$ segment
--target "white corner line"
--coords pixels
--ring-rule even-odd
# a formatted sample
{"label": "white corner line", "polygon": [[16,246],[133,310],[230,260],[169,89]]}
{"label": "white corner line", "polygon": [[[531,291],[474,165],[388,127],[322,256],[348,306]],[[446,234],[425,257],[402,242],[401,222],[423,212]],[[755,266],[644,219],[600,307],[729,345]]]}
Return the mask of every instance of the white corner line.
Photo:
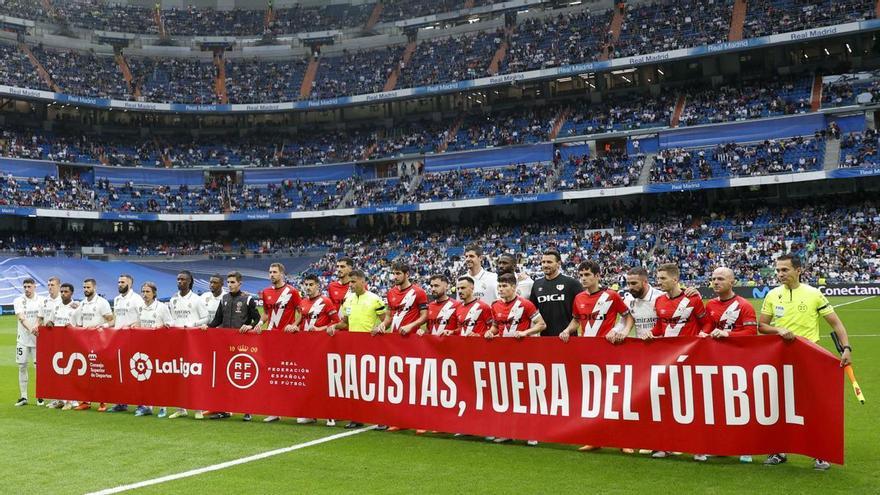
{"label": "white corner line", "polygon": [[253,455],[179,473],[168,475],[139,482],[115,487],[89,493],[86,495],[105,495],[114,494],[185,478],[232,467],[313,446],[359,434],[374,429],[375,425],[364,428],[348,431],[306,442]]}

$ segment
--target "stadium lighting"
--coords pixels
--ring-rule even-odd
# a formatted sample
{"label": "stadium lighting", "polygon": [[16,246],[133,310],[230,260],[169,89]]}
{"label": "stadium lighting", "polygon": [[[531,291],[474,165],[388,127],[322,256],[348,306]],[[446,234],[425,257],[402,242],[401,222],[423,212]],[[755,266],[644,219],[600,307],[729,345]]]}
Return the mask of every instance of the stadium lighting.
{"label": "stadium lighting", "polygon": [[658,67],[657,71],[659,74],[665,76],[665,74],[663,70],[659,68]]}
{"label": "stadium lighting", "polygon": [[631,83],[632,83],[632,80],[625,76],[621,76],[626,82]]}
{"label": "stadium lighting", "polygon": [[845,45],[847,49],[848,53],[852,53],[852,50],[849,44],[850,43],[846,43]]}
{"label": "stadium lighting", "polygon": [[575,0],[577,1],[570,2],[569,5],[570,6],[574,6],[579,5],[583,2],[579,0]]}
{"label": "stadium lighting", "polygon": [[828,49],[826,48],[824,48],[824,51],[826,55],[830,55],[830,53]]}

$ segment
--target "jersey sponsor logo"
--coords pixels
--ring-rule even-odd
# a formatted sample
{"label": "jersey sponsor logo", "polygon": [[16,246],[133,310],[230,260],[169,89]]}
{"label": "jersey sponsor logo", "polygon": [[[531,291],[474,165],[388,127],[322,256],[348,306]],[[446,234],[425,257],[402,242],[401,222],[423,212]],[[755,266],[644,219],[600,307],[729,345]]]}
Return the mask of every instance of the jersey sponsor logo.
{"label": "jersey sponsor logo", "polygon": [[596,337],[600,328],[613,302],[607,292],[603,292],[595,304],[590,319],[594,321],[588,322],[584,325],[584,336]]}
{"label": "jersey sponsor logo", "polygon": [[505,336],[513,336],[523,316],[524,309],[519,300],[516,300],[508,312],[507,325],[503,334]]}
{"label": "jersey sponsor logo", "polygon": [[449,320],[455,312],[455,308],[451,300],[445,303],[443,307],[439,310],[438,315],[437,322],[432,330],[432,333],[437,333],[441,331],[445,330]]}
{"label": "jersey sponsor logo", "polygon": [[739,319],[741,313],[741,309],[739,305],[739,301],[734,301],[730,306],[729,305],[719,319],[719,322],[724,330],[729,331],[733,329],[737,320]]}
{"label": "jersey sponsor logo", "polygon": [[760,299],[764,299],[769,292],[771,288],[767,287],[758,288],[757,287],[752,289],[752,294],[753,298]]}
{"label": "jersey sponsor logo", "polygon": [[392,325],[391,327],[392,331],[398,330],[405,316],[410,310],[415,302],[416,296],[416,290],[410,290],[404,297],[396,311],[392,320]]}
{"label": "jersey sponsor logo", "polygon": [[681,330],[687,322],[694,308],[690,306],[690,299],[684,297],[677,307],[670,319],[671,319],[677,322],[673,324],[667,323],[667,327],[664,334],[671,337],[678,336]]}
{"label": "jersey sponsor logo", "polygon": [[542,295],[537,297],[538,303],[551,302],[565,302],[565,294],[552,294],[550,295]]}
{"label": "jersey sponsor logo", "polygon": [[76,376],[83,376],[86,374],[87,366],[87,362],[85,356],[80,353],[73,353],[68,357],[66,365],[62,368],[59,364],[63,359],[64,353],[60,351],[55,353],[52,359],[52,365],[55,372],[59,375],[68,375],[73,370],[75,362],[76,363],[80,364],[76,371]]}
{"label": "jersey sponsor logo", "polygon": [[309,311],[309,318],[306,324],[305,330],[308,331],[315,327],[317,321],[319,317],[323,311],[325,307],[323,299],[318,298],[312,305]]}
{"label": "jersey sponsor logo", "polygon": [[482,308],[478,304],[474,304],[469,310],[465,318],[465,326],[462,335],[466,336],[473,333],[474,329],[479,318],[482,313]]}
{"label": "jersey sponsor logo", "polygon": [[282,292],[276,300],[273,306],[271,316],[269,322],[269,329],[277,328],[283,315],[285,309],[292,296],[289,287],[285,286]]}

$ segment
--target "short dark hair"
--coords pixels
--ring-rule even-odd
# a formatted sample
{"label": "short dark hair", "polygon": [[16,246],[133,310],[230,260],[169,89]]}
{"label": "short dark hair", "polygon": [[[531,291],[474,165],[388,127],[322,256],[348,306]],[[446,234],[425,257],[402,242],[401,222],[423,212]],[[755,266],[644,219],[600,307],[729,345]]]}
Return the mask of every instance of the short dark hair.
{"label": "short dark hair", "polygon": [[596,261],[592,260],[585,260],[578,265],[578,271],[589,271],[595,275],[601,275],[601,270],[600,266]]}
{"label": "short dark hair", "polygon": [[554,248],[550,248],[543,251],[542,255],[547,256],[552,256],[556,258],[556,261],[561,263],[561,256],[558,250]]}
{"label": "short dark hair", "polygon": [[469,276],[461,276],[456,280],[459,281],[463,281],[468,283],[472,285],[475,285],[475,282],[473,278]]}
{"label": "short dark hair", "polygon": [[354,262],[352,258],[348,257],[339,257],[341,258],[337,258],[336,262],[339,263],[344,263],[348,265],[350,267],[354,267]]}
{"label": "short dark hair", "polygon": [[517,257],[512,254],[508,253],[504,253],[500,255],[499,254],[498,259],[505,258],[510,259],[515,265],[517,262]]}
{"label": "short dark hair", "polygon": [[25,278],[22,283],[22,285],[28,285],[26,284],[35,285],[37,284],[33,278]]}
{"label": "short dark hair", "polygon": [[193,274],[189,271],[187,270],[183,270],[178,273],[178,275],[184,275],[188,277],[189,279],[189,289],[192,290],[194,283],[194,279]]}
{"label": "short dark hair", "polygon": [[391,265],[391,271],[399,271],[405,273],[410,273],[410,267],[408,263],[402,260],[395,260]]}
{"label": "short dark hair", "polygon": [[63,283],[60,285],[60,289],[68,288],[72,294],[75,290],[72,284],[70,283]]}
{"label": "short dark hair", "polygon": [[793,268],[798,269],[802,267],[802,261],[799,256],[789,253],[780,256],[776,258],[776,261],[790,261]]}
{"label": "short dark hair", "polygon": [[[217,279],[222,281],[223,279],[223,278],[219,273],[215,273],[209,277],[209,281],[211,279]],[[228,274],[227,277],[229,276]]]}
{"label": "short dark hair", "polygon": [[516,286],[517,282],[516,276],[512,273],[505,273],[500,275],[497,280],[499,284],[503,283],[506,284]]}
{"label": "short dark hair", "polygon": [[126,278],[127,278],[132,285],[134,282],[134,278],[129,274],[120,274],[119,277]]}
{"label": "short dark hair", "polygon": [[464,250],[465,254],[470,251],[473,251],[478,257],[482,257],[484,253],[482,247],[476,244],[471,244],[466,246]]}
{"label": "short dark hair", "polygon": [[448,284],[449,283],[449,279],[446,275],[437,273],[439,274],[432,274],[429,280],[430,281],[436,280],[434,279],[440,280]]}
{"label": "short dark hair", "polygon": [[350,278],[354,278],[365,279],[366,277],[365,273],[362,270],[358,269],[354,269],[349,275]]}
{"label": "short dark hair", "polygon": [[677,264],[673,263],[666,263],[659,265],[657,271],[663,271],[672,276],[676,278],[680,276],[680,270]]}
{"label": "short dark hair", "polygon": [[642,267],[632,267],[634,268],[630,268],[627,272],[627,275],[636,276],[642,277],[647,279],[648,277],[648,273],[646,269]]}
{"label": "short dark hair", "polygon": [[85,283],[90,283],[94,285],[97,285],[96,280],[93,278],[87,278],[82,282]]}
{"label": "short dark hair", "polygon": [[236,271],[230,271],[227,275],[227,279],[230,278],[235,278],[237,282],[238,281],[240,282],[242,279],[242,275],[240,272]]}
{"label": "short dark hair", "polygon": [[320,281],[317,275],[316,275],[312,273],[308,273],[310,274],[306,274],[303,278],[303,281],[313,281],[318,285],[320,285]]}
{"label": "short dark hair", "polygon": [[286,274],[286,269],[284,265],[282,263],[278,262],[274,262],[269,265],[270,270],[272,268],[277,268],[282,274]]}
{"label": "short dark hair", "polygon": [[146,287],[150,288],[153,292],[154,296],[158,296],[158,291],[157,287],[155,283],[150,281],[148,281],[143,284],[142,283],[142,288]]}

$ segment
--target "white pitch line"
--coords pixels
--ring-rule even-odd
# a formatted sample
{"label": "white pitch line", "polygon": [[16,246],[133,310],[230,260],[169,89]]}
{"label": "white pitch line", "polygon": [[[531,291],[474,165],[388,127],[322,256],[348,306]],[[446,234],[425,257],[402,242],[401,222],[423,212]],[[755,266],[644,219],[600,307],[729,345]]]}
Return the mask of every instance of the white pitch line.
{"label": "white pitch line", "polygon": [[302,443],[241,458],[183,472],[164,476],[127,485],[122,485],[87,494],[88,495],[105,495],[114,494],[198,475],[256,461],[301,449],[355,435],[372,430],[375,426],[363,428],[345,432]]}
{"label": "white pitch line", "polygon": [[870,299],[877,296],[868,296],[857,300],[851,301],[849,301],[844,303],[832,305],[835,308],[844,306],[864,301]]}

